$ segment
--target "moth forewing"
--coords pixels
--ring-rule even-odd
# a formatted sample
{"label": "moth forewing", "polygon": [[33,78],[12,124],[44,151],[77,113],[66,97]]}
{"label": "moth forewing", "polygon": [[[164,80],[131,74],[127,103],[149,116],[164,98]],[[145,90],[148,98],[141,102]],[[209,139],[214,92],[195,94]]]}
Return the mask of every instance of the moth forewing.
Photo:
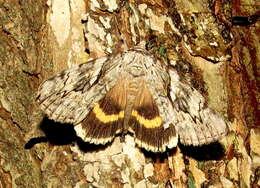
{"label": "moth forewing", "polygon": [[181,82],[177,73],[177,71],[170,69],[169,73],[171,80],[170,93],[173,103],[173,105],[177,110],[174,111],[174,123],[180,138],[181,143],[188,145],[194,145],[194,146],[206,144],[216,141],[223,137],[227,131],[227,126],[224,120],[216,113],[207,106],[204,97],[196,90],[187,84]]}
{"label": "moth forewing", "polygon": [[37,96],[37,101],[40,105],[40,107],[46,114],[49,118],[62,123],[69,123],[76,124],[82,121],[96,102],[102,98],[105,93],[103,88],[98,86],[93,90],[93,85],[97,79],[103,65],[106,62],[107,58],[100,58],[95,60],[75,66],[70,69],[66,70],[51,78],[45,81],[40,85]]}

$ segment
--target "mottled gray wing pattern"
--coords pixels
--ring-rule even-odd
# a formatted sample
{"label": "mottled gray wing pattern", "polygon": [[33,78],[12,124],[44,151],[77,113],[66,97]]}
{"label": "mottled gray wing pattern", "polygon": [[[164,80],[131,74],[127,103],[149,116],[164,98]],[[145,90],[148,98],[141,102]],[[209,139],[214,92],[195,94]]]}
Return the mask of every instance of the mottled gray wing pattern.
{"label": "mottled gray wing pattern", "polygon": [[227,130],[227,126],[224,120],[217,114],[207,106],[204,98],[198,91],[187,84],[181,82],[179,76],[175,70],[169,68],[169,73],[171,81],[170,84],[170,95],[174,109],[172,116],[173,124],[175,125],[180,138],[180,142],[185,145],[192,145],[196,146],[213,142],[219,139],[225,135]]}
{"label": "mottled gray wing pattern", "polygon": [[[117,66],[119,62],[110,62],[109,57],[103,57],[86,63],[78,65],[70,69],[64,71],[54,77],[43,82],[39,88],[37,99],[40,105],[40,108],[46,113],[49,118],[62,123],[68,123],[77,124],[83,120],[89,112],[95,103],[100,100],[113,85],[116,80],[114,77],[106,73],[113,69],[109,68]],[[102,84],[104,81],[106,85]],[[115,56],[115,60],[117,59]]]}

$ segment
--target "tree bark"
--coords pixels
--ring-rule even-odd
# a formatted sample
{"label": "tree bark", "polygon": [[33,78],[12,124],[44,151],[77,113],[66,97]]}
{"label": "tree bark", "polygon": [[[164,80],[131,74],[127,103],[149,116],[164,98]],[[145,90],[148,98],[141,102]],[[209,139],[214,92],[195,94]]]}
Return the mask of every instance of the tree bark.
{"label": "tree bark", "polygon": [[[229,2],[216,0],[214,2],[205,0],[197,2],[175,0],[157,1],[132,1],[106,0],[100,1],[68,0],[36,1],[15,0],[0,2],[0,162],[0,187],[150,187],[260,187],[260,163],[259,78],[259,23],[244,27],[231,25],[231,14],[245,16],[253,14],[257,11],[257,7],[244,1]],[[177,148],[161,154],[148,153],[135,146],[132,135],[117,136],[111,144],[104,146],[92,146],[77,140],[72,125],[55,123],[45,118],[35,101],[35,96],[39,84],[57,73],[74,65],[85,62],[91,58],[96,58],[112,53],[129,49],[143,40],[147,42],[147,49],[162,61],[166,61],[177,69],[185,80],[204,95],[210,107],[222,115],[227,121],[229,128],[228,135],[219,142],[200,147],[189,147],[179,144]]]}

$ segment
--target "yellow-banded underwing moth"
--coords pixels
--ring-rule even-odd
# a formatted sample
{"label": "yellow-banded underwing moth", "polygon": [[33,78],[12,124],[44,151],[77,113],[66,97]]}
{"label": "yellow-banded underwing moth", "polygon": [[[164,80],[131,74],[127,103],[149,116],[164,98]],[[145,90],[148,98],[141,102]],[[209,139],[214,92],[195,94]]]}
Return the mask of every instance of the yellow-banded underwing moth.
{"label": "yellow-banded underwing moth", "polygon": [[40,107],[47,115],[51,119],[63,123],[71,123],[75,125],[76,132],[84,141],[96,144],[105,144],[112,141],[115,136],[123,132],[128,132],[134,135],[137,146],[153,152],[164,152],[168,148],[172,148],[177,145],[178,139],[185,145],[192,145],[196,146],[213,142],[221,138],[226,134],[227,128],[225,121],[217,114],[207,107],[205,100],[199,92],[186,83],[182,82],[176,70],[163,62],[157,59],[142,47],[140,45],[121,53],[115,54],[90,61],[66,70],[42,83],[39,89],[37,97]]}

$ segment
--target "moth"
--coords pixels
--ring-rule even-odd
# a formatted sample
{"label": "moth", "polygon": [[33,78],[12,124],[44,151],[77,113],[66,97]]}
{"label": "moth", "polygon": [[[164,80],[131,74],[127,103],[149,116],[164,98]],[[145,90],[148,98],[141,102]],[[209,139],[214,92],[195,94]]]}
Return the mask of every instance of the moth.
{"label": "moth", "polygon": [[100,58],[84,63],[62,72],[54,77],[43,82],[39,88],[37,99],[41,109],[46,113],[49,118],[57,122],[74,124],[77,135],[81,137],[84,141],[95,144],[105,144],[112,141],[115,135],[129,133],[133,135],[138,146],[148,151],[157,152],[165,152],[168,147],[170,149],[176,146],[179,139],[182,144],[196,146],[211,143],[221,138],[226,134],[227,128],[225,121],[217,114],[207,106],[204,97],[190,85],[182,81],[176,70],[172,67],[154,57],[141,44],[133,48],[123,52]]}

